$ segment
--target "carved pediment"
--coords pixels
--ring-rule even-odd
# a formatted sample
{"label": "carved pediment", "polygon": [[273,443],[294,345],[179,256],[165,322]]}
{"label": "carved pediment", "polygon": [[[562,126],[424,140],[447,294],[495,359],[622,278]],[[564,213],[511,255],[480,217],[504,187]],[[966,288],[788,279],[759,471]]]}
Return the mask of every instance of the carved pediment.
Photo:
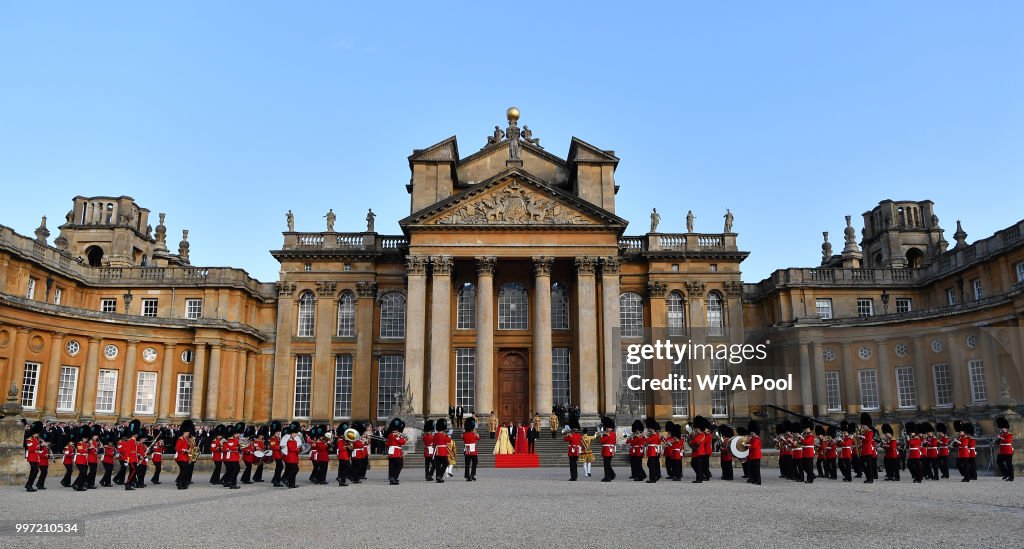
{"label": "carved pediment", "polygon": [[430,220],[427,224],[454,225],[588,225],[599,223],[595,219],[582,214],[575,209],[549,195],[539,192],[524,185],[515,180],[511,181],[487,193],[457,205],[452,209]]}

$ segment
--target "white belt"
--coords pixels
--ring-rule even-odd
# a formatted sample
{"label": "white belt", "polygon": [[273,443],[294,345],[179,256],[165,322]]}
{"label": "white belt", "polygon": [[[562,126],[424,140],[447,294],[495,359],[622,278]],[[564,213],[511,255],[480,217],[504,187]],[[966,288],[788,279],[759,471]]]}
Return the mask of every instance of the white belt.
{"label": "white belt", "polygon": [[401,447],[397,446],[389,446],[388,449],[388,454],[391,455],[395,455]]}
{"label": "white belt", "polygon": [[615,444],[602,444],[603,447],[610,447],[614,448],[615,446]]}
{"label": "white belt", "polygon": [[475,443],[469,443],[465,445],[465,451],[468,452],[476,452]]}
{"label": "white belt", "polygon": [[806,445],[802,447],[805,449],[813,449],[816,447],[812,445],[810,446],[806,446]]}
{"label": "white belt", "polygon": [[435,451],[435,447],[431,446],[429,446],[428,445],[427,450],[428,455],[434,455]]}
{"label": "white belt", "polygon": [[1000,443],[1000,446],[1012,446],[1012,443]]}

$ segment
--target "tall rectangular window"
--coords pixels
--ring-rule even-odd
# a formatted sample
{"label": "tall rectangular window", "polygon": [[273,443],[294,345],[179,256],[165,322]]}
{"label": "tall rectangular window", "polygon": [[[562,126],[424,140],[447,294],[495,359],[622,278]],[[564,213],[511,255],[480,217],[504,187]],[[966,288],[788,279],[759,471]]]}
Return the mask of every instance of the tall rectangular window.
{"label": "tall rectangular window", "polygon": [[[635,410],[637,415],[646,415],[646,394],[644,390],[632,390],[628,388],[629,378],[633,376],[639,376],[641,379],[645,377],[645,364],[641,359],[639,364],[629,364],[627,359],[628,355],[625,349],[623,349],[621,359],[621,379],[622,391],[626,394],[631,411]],[[633,385],[638,387],[638,381],[634,379]]]}
{"label": "tall rectangular window", "polygon": [[193,374],[179,374],[177,380],[175,415],[191,415],[192,407]]}
{"label": "tall rectangular window", "polygon": [[158,300],[154,298],[143,298],[142,301],[142,316],[147,317],[157,317]]}
{"label": "tall rectangular window", "polygon": [[946,289],[947,301],[947,305],[953,306],[957,304],[957,298],[955,289],[951,288]]}
{"label": "tall rectangular window", "polygon": [[567,406],[572,403],[571,392],[571,373],[570,352],[569,348],[552,348],[552,403],[557,404],[561,403]]}
{"label": "tall rectangular window", "polygon": [[980,403],[987,402],[987,389],[984,374],[984,369],[982,360],[972,360],[968,362],[970,379],[972,400],[975,403]]}
{"label": "tall rectangular window", "polygon": [[35,290],[37,283],[37,279],[29,277],[26,294],[25,298],[32,300],[34,299]]}
{"label": "tall rectangular window", "polygon": [[912,300],[909,298],[898,298],[895,300],[896,310],[897,313],[908,313],[912,311]]}
{"label": "tall rectangular window", "polygon": [[859,317],[871,317],[873,314],[873,300],[869,298],[862,298],[857,300],[857,312]]}
{"label": "tall rectangular window", "polygon": [[113,413],[117,384],[118,372],[115,370],[100,370],[98,376],[95,412],[99,413]]}
{"label": "tall rectangular window", "polygon": [[355,329],[356,303],[354,294],[346,291],[342,295],[339,301],[338,310],[338,330],[337,335],[340,337],[355,337],[356,333]]}
{"label": "tall rectangular window", "polygon": [[1017,282],[1024,282],[1024,262],[1016,263],[1016,274]]}
{"label": "tall rectangular window", "polygon": [[351,417],[352,402],[352,385],[353,359],[352,355],[336,355],[335,376],[334,407],[334,418],[347,418]]}
{"label": "tall rectangular window", "polygon": [[975,302],[981,300],[983,296],[982,288],[982,284],[980,279],[974,279],[971,284],[972,284],[973,293]]}
{"label": "tall rectangular window", "polygon": [[860,406],[862,410],[875,410],[879,409],[879,403],[877,377],[877,371],[873,369],[859,370],[860,400]]}
{"label": "tall rectangular window", "polygon": [[912,409],[917,407],[914,371],[912,367],[900,367],[895,370],[896,376],[898,399],[898,406],[902,409]]}
{"label": "tall rectangular window", "polygon": [[198,319],[202,317],[202,309],[203,299],[185,299],[185,313],[186,319]]}
{"label": "tall rectangular window", "polygon": [[[711,392],[711,413],[713,417],[727,417],[729,412],[728,409],[728,394],[726,389],[716,389]],[[726,364],[724,359],[712,359],[710,362],[710,376],[726,375]]]}
{"label": "tall rectangular window", "polygon": [[465,414],[473,413],[475,409],[475,388],[474,384],[475,358],[475,348],[458,348],[456,351],[456,405],[461,405]]}
{"label": "tall rectangular window", "polygon": [[950,368],[948,364],[935,364],[933,367],[933,378],[935,390],[936,407],[952,407],[953,403],[953,395]]}
{"label": "tall rectangular window", "polygon": [[392,413],[398,394],[404,390],[404,355],[381,355],[378,361],[378,384],[377,415],[379,419],[384,419]]}
{"label": "tall rectangular window", "polygon": [[840,372],[836,371],[826,371],[826,377],[825,381],[827,408],[829,412],[842,412],[840,384]]}
{"label": "tall rectangular window", "polygon": [[557,282],[552,284],[551,295],[551,326],[553,330],[569,330],[569,296],[567,287],[561,283]]}
{"label": "tall rectangular window", "polygon": [[476,328],[476,289],[474,284],[467,282],[460,286],[457,296],[457,316],[456,328],[460,330],[471,330]]}
{"label": "tall rectangular window", "polygon": [[297,418],[309,418],[310,416],[312,369],[312,355],[297,355],[295,361],[295,377],[293,415]]}
{"label": "tall rectangular window", "polygon": [[100,312],[107,313],[116,313],[116,308],[117,302],[116,298],[102,298],[100,304]]}
{"label": "tall rectangular window", "polygon": [[62,300],[62,289],[60,288],[55,288],[54,293],[54,295],[53,304],[58,305],[60,305]]}
{"label": "tall rectangular window", "polygon": [[77,367],[62,366],[61,370],[58,391],[57,411],[73,411],[76,403],[76,395],[78,371]]}
{"label": "tall rectangular window", "polygon": [[155,411],[155,405],[157,381],[157,374],[154,372],[139,372],[135,402],[135,414],[153,414]]}
{"label": "tall rectangular window", "polygon": [[[689,405],[688,392],[679,388],[672,389],[672,416],[689,416]],[[688,362],[684,356],[682,361],[672,361],[671,366],[671,373],[677,377],[674,379],[688,378]]]}
{"label": "tall rectangular window", "polygon": [[832,319],[832,298],[820,298],[815,300],[817,314],[820,319]]}
{"label": "tall rectangular window", "polygon": [[40,365],[37,363],[25,363],[22,387],[21,404],[23,409],[34,409],[36,405],[38,384],[39,369]]}
{"label": "tall rectangular window", "polygon": [[684,300],[679,292],[674,291],[669,294],[667,301],[668,327],[668,336],[680,336],[685,335],[685,319]]}

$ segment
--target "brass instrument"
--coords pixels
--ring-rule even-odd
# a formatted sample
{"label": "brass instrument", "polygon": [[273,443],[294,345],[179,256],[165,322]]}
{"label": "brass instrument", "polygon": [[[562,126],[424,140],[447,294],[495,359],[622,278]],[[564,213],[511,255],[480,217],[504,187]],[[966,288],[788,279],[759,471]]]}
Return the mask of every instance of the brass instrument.
{"label": "brass instrument", "polygon": [[190,463],[195,463],[198,459],[200,453],[200,449],[196,439],[191,435],[186,433],[184,436],[186,441],[189,445],[188,452],[188,458]]}
{"label": "brass instrument", "polygon": [[247,448],[252,445],[253,442],[252,439],[245,437],[240,437],[239,444],[239,450],[243,450]]}

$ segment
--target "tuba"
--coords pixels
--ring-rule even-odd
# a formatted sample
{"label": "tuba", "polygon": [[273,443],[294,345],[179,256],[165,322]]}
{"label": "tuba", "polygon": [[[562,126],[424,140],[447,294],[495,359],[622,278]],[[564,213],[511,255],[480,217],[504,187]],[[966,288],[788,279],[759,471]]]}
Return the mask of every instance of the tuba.
{"label": "tuba", "polygon": [[200,452],[200,448],[195,437],[186,433],[186,440],[189,445],[188,452],[188,458],[190,463],[195,463],[198,459]]}
{"label": "tuba", "polygon": [[344,435],[345,440],[349,442],[353,442],[360,438],[359,432],[353,428],[349,428],[344,431]]}

